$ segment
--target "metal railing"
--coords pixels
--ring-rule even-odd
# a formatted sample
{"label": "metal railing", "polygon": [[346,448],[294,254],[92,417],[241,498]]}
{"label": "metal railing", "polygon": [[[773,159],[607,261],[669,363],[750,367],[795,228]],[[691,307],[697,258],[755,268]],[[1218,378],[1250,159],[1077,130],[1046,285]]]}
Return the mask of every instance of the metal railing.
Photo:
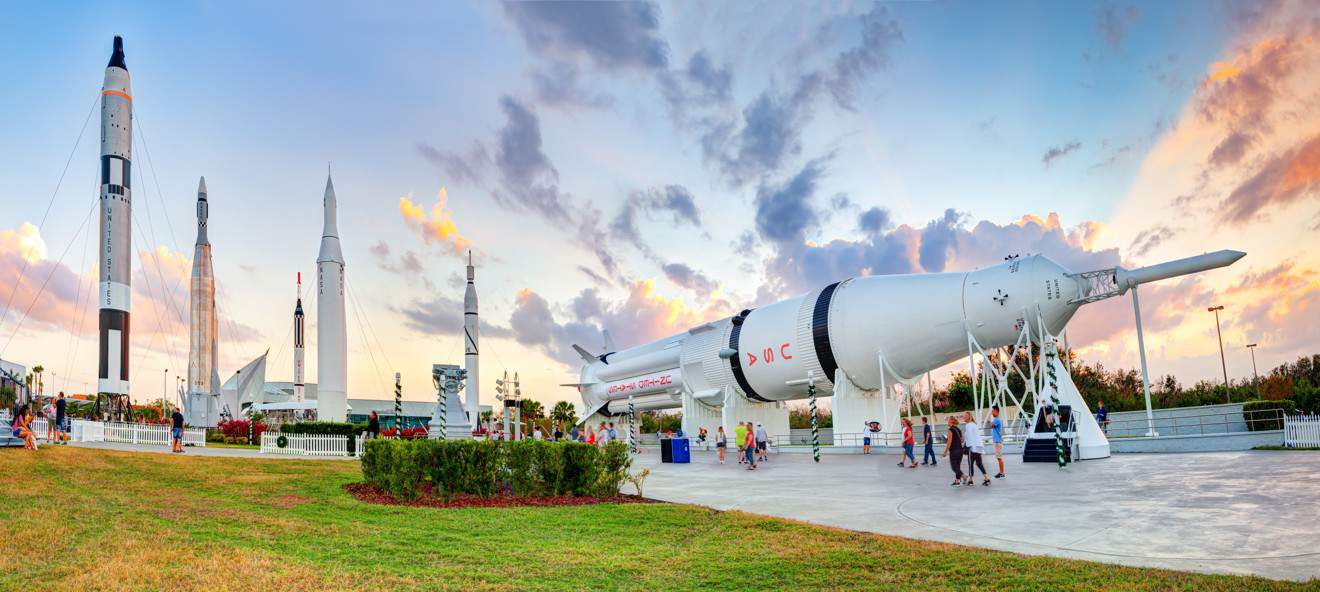
{"label": "metal railing", "polygon": [[[1283,429],[1285,416],[1281,409],[1199,412],[1183,413],[1180,408],[1172,408],[1154,418],[1155,435],[1168,436],[1220,435]],[[1149,436],[1150,422],[1144,417],[1128,419],[1107,421],[1100,425],[1109,438],[1140,437]]]}
{"label": "metal railing", "polygon": [[[888,431],[844,433],[835,431],[831,437],[826,437],[822,433],[821,446],[862,447],[869,436],[873,447],[898,447],[902,445],[903,435],[902,431]],[[1029,433],[1026,420],[1004,421],[1003,432],[1003,440],[1005,444],[1015,444],[1023,442]],[[771,447],[792,446],[810,446],[810,437],[793,434],[771,436]],[[947,440],[948,425],[942,423],[938,425],[932,425],[932,443],[938,446]],[[915,425],[913,430],[914,434],[915,446],[919,449],[924,445],[921,425]],[[988,425],[980,424],[982,441],[988,446],[993,439]]]}

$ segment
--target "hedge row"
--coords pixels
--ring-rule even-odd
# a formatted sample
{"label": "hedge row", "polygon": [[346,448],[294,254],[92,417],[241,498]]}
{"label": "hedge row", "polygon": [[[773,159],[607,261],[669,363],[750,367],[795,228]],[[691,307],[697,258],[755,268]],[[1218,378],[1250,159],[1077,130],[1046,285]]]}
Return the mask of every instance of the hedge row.
{"label": "hedge row", "polygon": [[460,494],[490,497],[503,494],[522,496],[554,496],[565,495],[606,497],[617,495],[631,462],[626,445],[615,441],[604,448],[577,442],[549,442],[530,440],[510,442],[462,440],[394,440],[376,439],[368,442],[362,458],[362,471],[367,481],[389,492],[398,499],[412,500],[422,493],[429,482],[435,495],[447,498]]}
{"label": "hedge row", "polygon": [[326,421],[306,421],[282,424],[279,428],[280,433],[286,435],[294,434],[315,435],[334,435],[347,436],[347,450],[350,455],[354,454],[356,437],[367,429],[367,423],[330,422]]}
{"label": "hedge row", "polygon": [[1297,413],[1296,406],[1292,400],[1285,399],[1281,400],[1256,400],[1243,403],[1243,411],[1249,431],[1283,430],[1282,420],[1276,418],[1274,414],[1267,411],[1272,410],[1281,410],[1284,415],[1292,416]]}

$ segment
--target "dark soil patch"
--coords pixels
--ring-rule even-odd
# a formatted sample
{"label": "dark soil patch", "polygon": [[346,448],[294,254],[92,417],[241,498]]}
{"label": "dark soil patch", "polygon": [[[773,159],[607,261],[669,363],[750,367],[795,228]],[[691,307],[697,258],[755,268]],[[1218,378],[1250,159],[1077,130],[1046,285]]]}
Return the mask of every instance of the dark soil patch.
{"label": "dark soil patch", "polygon": [[428,485],[426,489],[418,499],[411,501],[400,501],[389,493],[370,483],[359,482],[344,484],[342,489],[361,502],[388,505],[441,508],[478,508],[573,506],[606,503],[655,503],[654,500],[633,495],[618,495],[610,497],[570,496],[538,497],[518,497],[503,495],[489,498],[469,495],[458,495],[449,500],[435,496]]}

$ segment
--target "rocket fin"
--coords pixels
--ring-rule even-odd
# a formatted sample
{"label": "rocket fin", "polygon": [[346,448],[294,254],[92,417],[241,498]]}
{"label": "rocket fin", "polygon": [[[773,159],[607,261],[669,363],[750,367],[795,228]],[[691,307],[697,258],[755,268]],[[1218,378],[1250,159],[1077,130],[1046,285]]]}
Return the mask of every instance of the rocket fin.
{"label": "rocket fin", "polygon": [[573,344],[572,347],[578,353],[582,359],[588,363],[594,363],[602,361],[602,360],[577,344]]}
{"label": "rocket fin", "polygon": [[604,346],[606,352],[612,352],[617,351],[617,348],[611,334],[607,328],[602,331],[603,337]]}

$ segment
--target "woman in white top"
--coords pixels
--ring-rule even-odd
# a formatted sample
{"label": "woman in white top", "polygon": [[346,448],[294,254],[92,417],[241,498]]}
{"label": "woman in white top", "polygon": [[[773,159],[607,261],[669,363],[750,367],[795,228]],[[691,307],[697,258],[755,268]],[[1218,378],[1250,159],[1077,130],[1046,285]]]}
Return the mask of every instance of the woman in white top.
{"label": "woman in white top", "polygon": [[979,467],[983,476],[983,485],[988,486],[992,483],[983,464],[982,455],[984,451],[984,446],[978,425],[975,421],[972,412],[965,412],[963,417],[964,423],[963,428],[965,441],[968,451],[968,478],[967,485],[974,484],[975,469]]}

